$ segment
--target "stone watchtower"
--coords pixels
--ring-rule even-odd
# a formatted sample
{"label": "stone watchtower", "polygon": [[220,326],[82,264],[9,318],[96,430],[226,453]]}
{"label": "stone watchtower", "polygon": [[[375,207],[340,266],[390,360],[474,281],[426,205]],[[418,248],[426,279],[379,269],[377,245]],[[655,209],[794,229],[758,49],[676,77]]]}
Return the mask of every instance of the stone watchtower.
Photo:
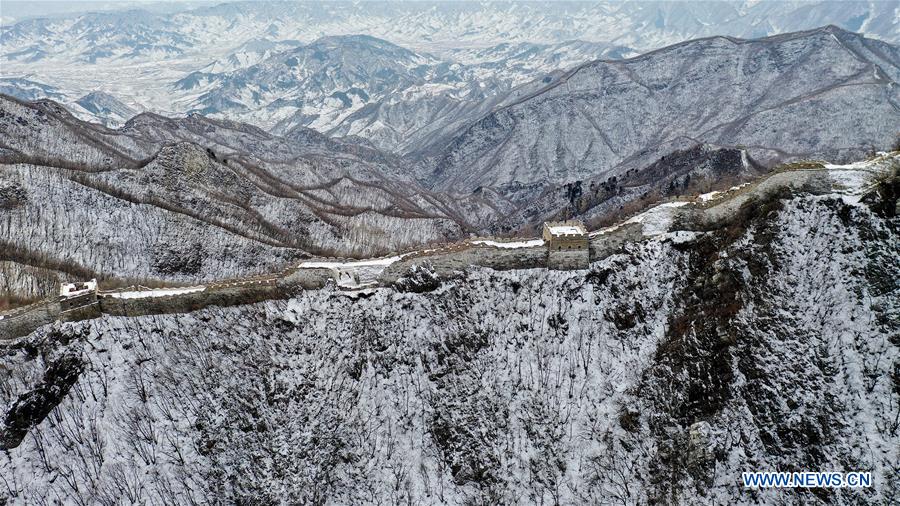
{"label": "stone watchtower", "polygon": [[59,302],[61,311],[65,311],[92,304],[97,303],[97,282],[95,278],[89,281],[77,283],[65,283],[61,284]]}
{"label": "stone watchtower", "polygon": [[583,222],[571,220],[562,222],[545,222],[543,226],[543,238],[548,249],[548,268],[562,270],[585,269],[589,268],[590,257],[589,248],[589,238]]}

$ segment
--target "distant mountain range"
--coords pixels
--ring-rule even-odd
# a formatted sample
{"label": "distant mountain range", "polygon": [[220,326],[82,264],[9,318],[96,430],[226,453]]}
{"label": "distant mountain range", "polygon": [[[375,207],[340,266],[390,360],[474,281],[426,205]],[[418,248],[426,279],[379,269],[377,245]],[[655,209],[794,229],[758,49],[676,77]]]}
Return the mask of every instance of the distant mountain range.
{"label": "distant mountain range", "polygon": [[501,42],[511,43],[526,42],[552,44],[575,39],[616,44],[644,51],[689,39],[715,35],[754,38],[830,24],[890,41],[897,41],[900,34],[895,3],[880,1],[759,1],[755,0],[680,2],[658,1],[578,2],[234,2],[166,14],[137,10],[102,12],[58,18],[33,19],[2,28],[4,54],[10,61],[30,58],[87,62],[104,59],[133,58],[154,53],[173,56],[199,52],[211,55],[258,39],[311,41],[327,35],[365,34],[417,49],[469,46],[489,47]]}
{"label": "distant mountain range", "polygon": [[824,28],[754,40],[715,37],[682,43],[626,60],[592,62],[579,66],[535,93],[497,109],[457,133],[442,148],[431,154],[431,172],[422,176],[438,189],[464,191],[482,187],[541,183],[558,184],[586,178],[621,176],[625,171],[646,166],[668,153],[699,142],[726,147],[746,147],[750,155],[768,165],[777,161],[807,157],[849,159],[870,150],[887,148],[900,130],[900,48],[830,26]]}
{"label": "distant mountain range", "polygon": [[[194,72],[173,84],[173,93],[187,96],[180,108],[209,115],[236,118],[281,134],[298,125],[313,128],[329,135],[365,137],[383,149],[407,153],[434,137],[483,115],[507,99],[524,93],[518,86],[533,90],[550,82],[559,66],[609,56],[618,57],[629,52],[626,48],[584,42],[552,45],[526,44],[502,45],[475,51],[455,50],[454,58],[474,62],[466,64],[408,50],[383,40],[367,36],[334,36],[271,55],[250,67],[222,73]],[[242,59],[233,53],[227,60],[238,61]],[[241,53],[244,61],[252,59]]]}
{"label": "distant mountain range", "polygon": [[[130,109],[175,116],[193,112],[250,122],[280,134],[299,124],[333,136],[361,135],[383,149],[404,153],[417,151],[498,106],[521,99],[562,72],[592,60],[622,58],[689,39],[715,35],[754,38],[829,24],[891,42],[900,40],[898,13],[891,2],[768,2],[625,2],[542,2],[522,3],[432,2],[256,2],[228,3],[169,13],[127,10],[33,19],[0,28],[2,77],[35,83],[20,90],[4,90],[22,98],[38,98],[35,86],[48,88],[43,97],[63,101],[80,117],[113,126],[122,124],[120,113]],[[122,102],[120,106],[78,108],[77,102],[95,91]]]}
{"label": "distant mountain range", "polygon": [[[331,136],[363,136],[386,151],[409,152],[438,135],[465,125],[469,121],[488,113],[493,107],[542,87],[568,67],[599,58],[617,58],[635,53],[624,47],[576,41],[550,45],[529,43],[505,44],[479,49],[458,49],[446,52],[444,57],[412,51],[381,39],[363,35],[327,36],[308,44],[257,39],[179,79],[142,84],[136,95],[129,93],[117,107],[81,107],[84,96],[102,93],[108,103],[114,95],[94,90],[79,94],[74,88],[58,87],[28,78],[6,78],[5,93],[24,99],[50,98],[68,103],[78,117],[116,127],[125,123],[121,111],[145,109],[135,99],[146,95],[156,96],[166,104],[154,109],[174,116],[193,112],[252,123],[279,135],[296,126],[307,126]],[[101,83],[102,89],[111,89],[108,83]]]}

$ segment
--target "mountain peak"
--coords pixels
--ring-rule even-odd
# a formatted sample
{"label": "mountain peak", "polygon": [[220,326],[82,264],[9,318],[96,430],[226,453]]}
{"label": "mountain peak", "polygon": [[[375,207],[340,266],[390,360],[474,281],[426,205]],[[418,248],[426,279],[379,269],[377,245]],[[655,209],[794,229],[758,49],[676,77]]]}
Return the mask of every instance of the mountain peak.
{"label": "mountain peak", "polygon": [[349,35],[339,35],[322,37],[305,46],[298,47],[294,52],[299,52],[305,49],[335,51],[372,50],[382,52],[387,52],[410,57],[414,56],[415,52],[385,40],[368,35],[360,34],[353,34]]}

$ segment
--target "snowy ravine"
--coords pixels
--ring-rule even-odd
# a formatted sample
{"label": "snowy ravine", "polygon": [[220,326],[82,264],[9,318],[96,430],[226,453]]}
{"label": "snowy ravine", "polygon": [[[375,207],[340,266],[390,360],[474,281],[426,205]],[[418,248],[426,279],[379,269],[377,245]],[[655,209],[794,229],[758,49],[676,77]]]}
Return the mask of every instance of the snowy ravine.
{"label": "snowy ravine", "polygon": [[[415,281],[351,294],[332,288],[301,292],[289,300],[163,316],[113,317],[45,327],[18,342],[5,344],[0,370],[0,400],[6,412],[0,443],[0,491],[11,504],[206,504],[656,504],[803,503],[889,504],[900,500],[898,433],[900,410],[900,250],[895,183],[879,198],[848,199],[837,195],[788,195],[746,206],[734,222],[714,231],[661,234],[593,264],[588,272],[471,270],[437,284],[420,272]],[[740,486],[742,470],[872,471],[874,486],[863,490],[750,490]]]}

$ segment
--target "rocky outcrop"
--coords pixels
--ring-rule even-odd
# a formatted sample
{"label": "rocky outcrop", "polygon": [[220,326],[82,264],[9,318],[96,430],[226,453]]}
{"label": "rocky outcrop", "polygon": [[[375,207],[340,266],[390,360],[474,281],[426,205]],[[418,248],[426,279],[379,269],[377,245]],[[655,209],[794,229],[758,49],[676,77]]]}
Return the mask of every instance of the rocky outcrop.
{"label": "rocky outcrop", "polygon": [[52,359],[47,365],[40,383],[33,389],[20,395],[7,410],[3,422],[3,426],[0,432],[0,449],[8,451],[18,447],[31,428],[41,423],[45,418],[68,394],[71,387],[79,378],[84,368],[84,364],[79,352],[73,351]]}

